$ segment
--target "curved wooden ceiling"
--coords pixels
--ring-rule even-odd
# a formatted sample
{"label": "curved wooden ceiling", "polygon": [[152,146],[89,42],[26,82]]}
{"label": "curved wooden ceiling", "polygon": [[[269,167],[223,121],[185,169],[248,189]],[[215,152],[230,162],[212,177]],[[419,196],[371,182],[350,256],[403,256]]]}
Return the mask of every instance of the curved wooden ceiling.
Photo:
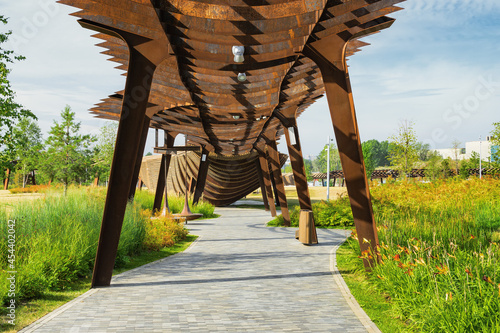
{"label": "curved wooden ceiling", "polygon": [[[394,5],[405,0],[172,0],[62,0],[58,2],[82,9],[73,15],[87,21],[101,24],[155,40],[164,39],[173,55],[155,70],[149,103],[160,111],[152,117],[151,127],[188,135],[191,143],[205,146],[209,151],[221,155],[243,155],[251,153],[257,145],[264,144],[264,134],[280,135],[282,131],[280,122],[275,115],[275,111],[294,108],[298,115],[324,94],[322,76],[316,64],[300,53],[306,44],[336,34],[352,40],[346,54],[351,55],[367,44],[355,39],[377,31],[391,24],[393,20],[384,16],[400,9]],[[98,46],[103,47],[110,60],[118,63],[121,70],[128,71],[128,46],[119,38],[99,33],[93,36],[102,40]],[[116,92],[91,110],[98,118],[119,119],[123,92]],[[232,46],[245,46],[244,63],[234,63]],[[246,73],[246,82],[238,82],[238,73]]]}

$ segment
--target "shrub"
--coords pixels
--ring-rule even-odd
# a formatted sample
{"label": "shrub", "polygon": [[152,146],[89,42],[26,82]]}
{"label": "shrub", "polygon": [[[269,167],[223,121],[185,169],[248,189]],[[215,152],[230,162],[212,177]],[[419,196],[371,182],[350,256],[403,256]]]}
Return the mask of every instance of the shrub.
{"label": "shrub", "polygon": [[[321,201],[313,204],[312,208],[316,226],[324,228],[343,228],[353,226],[353,220],[352,213],[348,197],[342,195],[339,199],[330,201]],[[291,227],[299,227],[300,211],[300,206],[293,206],[289,211],[291,223]],[[267,224],[270,226],[283,226],[285,222],[281,214],[276,218]]]}
{"label": "shrub", "polygon": [[179,223],[168,217],[166,218],[160,218],[148,219],[146,223],[146,236],[144,242],[144,249],[151,251],[156,251],[166,247],[172,246],[176,243],[185,239],[189,231],[183,227],[183,223]]}
{"label": "shrub", "polygon": [[23,188],[14,188],[9,190],[12,194],[29,193],[43,193],[49,190],[50,188],[50,186],[46,185],[33,185]]}

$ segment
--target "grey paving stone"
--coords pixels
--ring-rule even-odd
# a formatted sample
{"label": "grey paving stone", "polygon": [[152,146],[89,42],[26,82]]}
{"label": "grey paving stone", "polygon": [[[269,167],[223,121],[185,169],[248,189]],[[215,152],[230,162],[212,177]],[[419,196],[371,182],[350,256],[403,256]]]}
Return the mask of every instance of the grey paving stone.
{"label": "grey paving stone", "polygon": [[294,239],[295,229],[267,228],[264,223],[271,219],[269,213],[259,210],[225,208],[216,210],[222,217],[214,220],[193,221],[187,225],[192,233],[200,236],[198,242],[186,252],[114,277],[110,288],[101,288],[92,294],[73,303],[69,308],[50,319],[35,324],[22,331],[27,332],[237,332],[362,332],[367,331],[346,302],[330,271],[330,250],[346,238],[347,232],[339,230],[318,230],[319,244],[315,246],[304,246]]}

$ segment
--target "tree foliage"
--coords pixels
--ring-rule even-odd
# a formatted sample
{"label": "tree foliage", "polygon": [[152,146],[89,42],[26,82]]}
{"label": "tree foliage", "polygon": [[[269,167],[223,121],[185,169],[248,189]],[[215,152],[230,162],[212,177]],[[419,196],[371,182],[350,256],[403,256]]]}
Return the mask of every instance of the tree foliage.
{"label": "tree foliage", "polygon": [[[26,117],[36,118],[33,113],[25,109],[19,104],[15,102],[15,93],[12,88],[8,77],[11,71],[7,66],[15,61],[23,60],[25,57],[15,55],[13,51],[3,49],[1,45],[7,42],[12,32],[9,31],[5,33],[0,33],[0,166],[3,169],[13,167],[9,163],[11,158],[10,154],[14,145],[13,130],[17,122]],[[7,19],[0,15],[0,24],[7,24]]]}
{"label": "tree foliage", "polygon": [[37,169],[41,158],[42,151],[44,147],[40,128],[35,120],[25,117],[19,121],[16,127],[13,128],[12,140],[13,146],[11,153],[13,159],[17,160],[16,168],[22,172],[24,180],[23,181],[23,188],[25,185],[25,177],[27,173]]}
{"label": "tree foliage", "polygon": [[376,168],[390,165],[388,159],[389,151],[389,142],[385,141],[379,142],[378,140],[372,139],[362,143],[362,148],[365,166],[368,178]]}
{"label": "tree foliage", "polygon": [[46,141],[47,150],[45,155],[44,164],[44,169],[47,174],[63,183],[66,191],[68,186],[71,182],[81,182],[85,180],[86,174],[88,169],[92,163],[92,152],[90,148],[91,143],[96,139],[89,135],[83,135],[79,134],[80,124],[75,122],[75,113],[71,111],[70,107],[67,105],[61,113],[62,121],[58,123],[54,121],[54,125],[51,128],[48,139]]}
{"label": "tree foliage", "polygon": [[500,161],[500,122],[496,122],[494,123],[493,124],[494,128],[491,133],[492,138],[491,141],[493,146],[492,148],[491,161],[499,165]]}
{"label": "tree foliage", "polygon": [[[316,158],[312,164],[315,170],[319,172],[327,172],[327,164],[328,148],[328,144],[326,144]],[[335,144],[330,144],[330,170],[334,170],[341,169],[340,160],[340,156]]]}
{"label": "tree foliage", "polygon": [[413,128],[413,122],[405,120],[400,125],[398,129],[398,133],[389,138],[391,144],[389,151],[389,158],[391,165],[400,171],[405,175],[411,171],[415,162],[419,161],[418,143],[416,134]]}
{"label": "tree foliage", "polygon": [[111,122],[100,128],[100,132],[97,138],[97,143],[95,155],[95,161],[93,170],[95,175],[104,180],[109,178],[110,171],[113,157],[116,140],[116,136],[118,127],[118,122]]}

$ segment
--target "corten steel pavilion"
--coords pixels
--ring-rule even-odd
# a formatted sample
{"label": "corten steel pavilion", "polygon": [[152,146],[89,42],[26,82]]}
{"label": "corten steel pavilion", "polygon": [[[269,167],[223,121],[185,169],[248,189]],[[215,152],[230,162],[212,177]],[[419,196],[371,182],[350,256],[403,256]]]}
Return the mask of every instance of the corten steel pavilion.
{"label": "corten steel pavilion", "polygon": [[[366,44],[357,39],[392,26],[394,19],[384,16],[402,8],[393,6],[403,0],[116,0],[62,0],[58,2],[82,9],[75,13],[83,27],[96,31],[96,37],[104,41],[100,44],[126,74],[126,89],[107,98],[92,111],[101,117],[120,120],[93,275],[92,287],[106,286],[110,284],[122,224],[127,202],[134,193],[149,127],[165,130],[164,150],[171,149],[177,134],[187,134],[190,146],[198,146],[203,156],[196,181],[198,197],[205,184],[207,155],[225,156],[230,168],[237,168],[240,161],[244,165],[252,155],[260,166],[260,175],[267,198],[272,199],[270,180],[274,179],[283,216],[288,223],[289,217],[281,176],[276,140],[285,133],[301,209],[311,211],[311,207],[296,118],[326,92],[356,227],[362,251],[374,248],[378,241],[360,142],[346,59]],[[275,213],[273,200],[268,200],[270,208]],[[167,171],[169,159],[165,157]]]}

